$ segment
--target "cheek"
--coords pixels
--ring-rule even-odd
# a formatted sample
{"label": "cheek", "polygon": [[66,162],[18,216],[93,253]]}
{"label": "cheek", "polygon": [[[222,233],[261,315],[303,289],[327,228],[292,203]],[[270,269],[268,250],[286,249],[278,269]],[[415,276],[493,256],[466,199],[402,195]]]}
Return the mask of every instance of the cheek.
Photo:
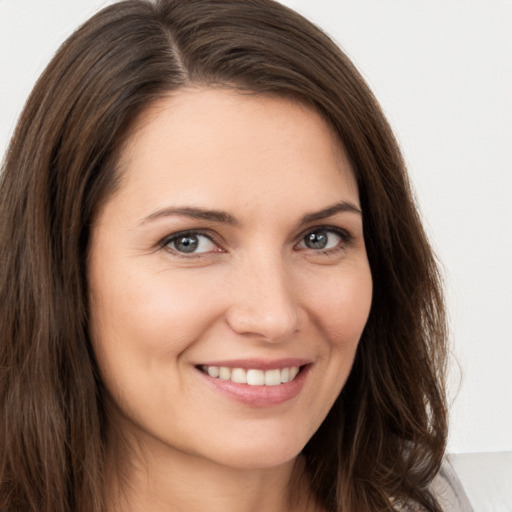
{"label": "cheek", "polygon": [[335,271],[327,278],[317,279],[316,284],[323,282],[323,286],[308,287],[307,301],[310,305],[309,312],[309,319],[317,336],[310,338],[317,340],[319,359],[316,366],[317,378],[312,399],[313,421],[311,435],[316,430],[327,415],[346,382],[352,368],[359,341],[367,321],[372,301],[372,281],[369,267],[364,263]]}
{"label": "cheek", "polygon": [[323,287],[310,288],[308,300],[311,305],[310,310],[313,322],[320,328],[334,349],[345,349],[354,353],[368,318],[372,300],[372,281],[369,267],[363,263],[353,268],[345,269],[325,280]]}
{"label": "cheek", "polygon": [[199,288],[194,284],[195,280],[167,272],[150,272],[142,266],[125,272],[120,268],[104,277],[101,286],[96,293],[92,287],[91,296],[91,322],[96,343],[106,350],[106,345],[115,346],[123,352],[132,351],[142,358],[163,357],[167,354],[173,358],[187,347],[215,317],[215,302],[198,292]]}
{"label": "cheek", "polygon": [[[165,414],[174,407],[169,401],[171,397],[179,403],[178,396],[190,396],[182,369],[186,366],[186,352],[202,335],[215,316],[213,309],[215,301],[208,301],[199,293],[195,283],[168,272],[148,270],[144,265],[125,267],[119,265],[103,273],[100,281],[91,278],[90,294],[91,309],[91,338],[102,379],[112,399],[122,411],[140,425],[145,425],[148,417],[153,417],[156,423],[158,418],[165,424]],[[94,282],[100,282],[101,286],[95,287]]]}

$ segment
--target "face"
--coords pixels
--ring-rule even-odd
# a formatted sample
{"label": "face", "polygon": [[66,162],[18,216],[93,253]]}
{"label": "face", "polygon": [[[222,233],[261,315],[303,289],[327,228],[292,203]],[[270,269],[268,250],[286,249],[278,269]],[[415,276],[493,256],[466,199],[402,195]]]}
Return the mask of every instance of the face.
{"label": "face", "polygon": [[324,120],[312,110],[289,100],[260,95],[245,95],[220,89],[196,88],[178,92],[152,106],[139,121],[121,156],[121,186],[98,213],[92,228],[88,266],[91,337],[100,372],[111,400],[111,431],[136,438],[141,446],[237,468],[264,468],[293,460],[323,421],[347,379],[370,308],[372,283],[365,247],[357,186],[349,161]]}

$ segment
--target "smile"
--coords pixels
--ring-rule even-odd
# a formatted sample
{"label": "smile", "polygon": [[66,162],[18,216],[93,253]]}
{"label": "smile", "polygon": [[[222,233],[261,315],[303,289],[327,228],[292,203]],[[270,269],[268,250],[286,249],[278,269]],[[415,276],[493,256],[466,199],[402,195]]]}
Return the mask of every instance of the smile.
{"label": "smile", "polygon": [[299,373],[300,369],[298,366],[294,366],[277,369],[264,370],[258,369],[231,368],[223,366],[212,366],[202,365],[198,368],[210,377],[239,384],[246,384],[252,386],[276,386],[293,381]]}

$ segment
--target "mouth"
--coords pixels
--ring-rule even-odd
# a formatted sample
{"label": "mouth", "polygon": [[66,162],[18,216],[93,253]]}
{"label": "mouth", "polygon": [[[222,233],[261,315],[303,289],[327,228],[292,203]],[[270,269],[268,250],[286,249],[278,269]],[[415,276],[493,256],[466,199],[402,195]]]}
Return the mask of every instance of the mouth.
{"label": "mouth", "polygon": [[290,358],[272,362],[256,360],[221,361],[196,365],[197,369],[211,389],[216,391],[247,406],[262,408],[272,407],[289,402],[299,394],[305,385],[313,363],[309,360]]}
{"label": "mouth", "polygon": [[226,381],[230,381],[237,384],[246,384],[250,386],[278,386],[293,381],[305,366],[293,366],[266,370],[255,368],[233,368],[224,366],[206,365],[201,365],[197,368],[205,374],[215,379]]}

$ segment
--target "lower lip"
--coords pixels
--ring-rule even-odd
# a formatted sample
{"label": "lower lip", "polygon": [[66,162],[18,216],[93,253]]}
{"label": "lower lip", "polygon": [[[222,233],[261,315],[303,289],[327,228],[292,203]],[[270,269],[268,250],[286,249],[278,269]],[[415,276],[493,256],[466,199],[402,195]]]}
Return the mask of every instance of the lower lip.
{"label": "lower lip", "polygon": [[216,390],[226,395],[231,399],[236,400],[252,407],[260,408],[277,406],[291,400],[299,394],[303,387],[311,366],[309,365],[302,367],[300,372],[292,381],[274,386],[253,386],[246,384],[235,383],[229,380],[222,380],[218,378],[213,378],[199,370],[197,370],[207,382],[210,385]]}

